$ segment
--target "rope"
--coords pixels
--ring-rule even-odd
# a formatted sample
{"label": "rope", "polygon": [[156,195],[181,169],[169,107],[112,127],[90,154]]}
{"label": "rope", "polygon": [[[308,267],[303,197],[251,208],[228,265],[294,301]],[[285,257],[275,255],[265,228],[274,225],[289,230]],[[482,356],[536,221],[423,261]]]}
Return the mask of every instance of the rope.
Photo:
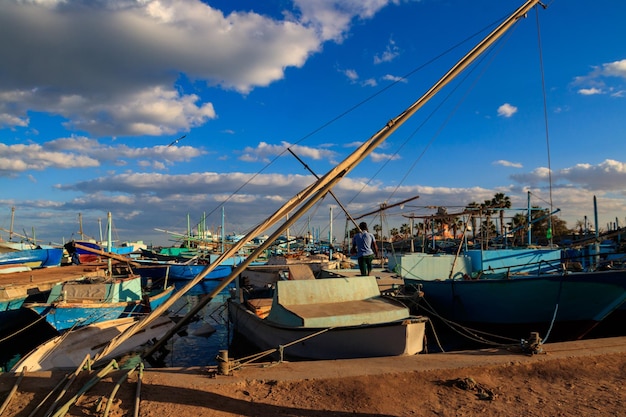
{"label": "rope", "polygon": [[1,339],[0,338],[0,343],[2,343],[24,331],[28,330],[28,329],[36,324],[45,318],[45,316],[41,316],[34,321],[34,322],[29,324],[24,327],[5,337]]}
{"label": "rope", "polygon": [[[549,130],[548,119],[547,98],[545,80],[545,74],[543,62],[543,51],[542,47],[538,8],[535,7],[536,22],[537,26],[538,50],[541,78],[544,116],[546,141],[547,155],[548,175],[550,207],[550,212],[554,211],[553,210],[552,185],[552,176],[550,150]],[[549,218],[549,230],[552,230],[552,215]],[[551,246],[553,242],[552,232],[549,239]],[[543,5],[544,8],[548,6]]]}
{"label": "rope", "polygon": [[284,345],[280,345],[276,348],[271,349],[255,354],[242,358],[238,360],[239,364],[232,367],[231,370],[235,370],[240,368],[246,365],[255,360],[272,354],[278,352],[280,353],[280,358],[279,363],[283,363],[283,353],[284,349],[293,345],[317,336],[327,332],[334,329],[336,327],[331,327],[309,335],[293,341]]}
{"label": "rope", "polygon": [[[456,333],[472,341],[482,343],[493,346],[500,346],[504,345],[495,341],[488,340],[484,337],[490,337],[501,340],[511,342],[511,344],[517,344],[519,340],[482,331],[465,326],[447,319],[438,314],[432,306],[428,302],[426,298],[422,298],[427,307],[421,306],[427,314],[438,318],[452,330]],[[460,332],[460,330],[461,330],[467,333]]]}
{"label": "rope", "polygon": [[557,314],[558,313],[559,303],[561,297],[563,284],[563,274],[559,282],[559,289],[557,299],[557,301],[555,305],[555,308],[551,322],[548,330],[546,336],[541,343],[542,344],[546,343],[549,337],[555,323]]}

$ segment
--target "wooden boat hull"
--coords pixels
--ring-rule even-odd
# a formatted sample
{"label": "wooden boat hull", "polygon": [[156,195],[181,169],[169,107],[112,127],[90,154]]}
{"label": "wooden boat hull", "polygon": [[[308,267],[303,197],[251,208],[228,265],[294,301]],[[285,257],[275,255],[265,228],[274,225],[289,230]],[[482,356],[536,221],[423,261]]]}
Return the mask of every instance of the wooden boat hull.
{"label": "wooden boat hull", "polygon": [[[163,279],[167,276],[171,280],[193,280],[197,275],[203,271],[206,265],[196,265],[170,264],[164,263],[166,264],[156,264],[143,265],[136,270],[144,277],[149,277],[155,279]],[[229,276],[233,269],[233,267],[229,265],[219,265],[205,277],[204,280],[221,280]]]}
{"label": "wooden boat hull", "polygon": [[0,312],[19,309],[22,306],[28,295],[25,291],[21,291],[9,288],[0,288]]}
{"label": "wooden boat hull", "polygon": [[79,326],[84,326],[100,322],[121,318],[147,314],[165,302],[173,293],[175,287],[171,286],[161,291],[155,291],[147,297],[147,303],[140,297],[141,290],[129,291],[130,294],[138,294],[134,299],[114,302],[95,302],[80,300],[73,302],[29,303],[25,306],[41,315],[56,329],[61,332]]}
{"label": "wooden boat hull", "polygon": [[[284,346],[284,353],[288,358],[309,359],[335,359],[411,355],[421,352],[423,347],[426,318],[411,316],[408,308],[399,302],[381,296],[375,277],[347,277],[343,278],[313,279],[276,281],[272,299],[254,298],[246,300],[244,305],[237,297],[228,302],[229,317],[238,333],[263,350]],[[249,308],[245,305],[252,304],[256,308]],[[264,304],[259,301],[269,302]]]}
{"label": "wooden boat hull", "polygon": [[[285,357],[293,359],[326,360],[358,358],[392,356],[415,355],[423,350],[426,319],[417,317],[393,322],[375,325],[335,328],[283,348]],[[282,327],[260,318],[241,304],[232,300],[228,302],[229,314],[237,332],[242,336],[261,350],[275,349],[310,336],[325,329],[322,328],[304,328]]]}
{"label": "wooden boat hull", "polygon": [[[54,338],[36,348],[23,358],[12,368],[14,372],[26,366],[29,372],[45,371],[57,369],[76,369],[88,353],[92,358],[103,349],[109,341],[134,324],[136,320],[132,318],[123,318],[94,324],[84,327]],[[121,356],[130,352],[153,339],[157,339],[164,335],[174,324],[168,317],[162,316],[154,320],[146,329],[140,331],[124,342],[102,360],[107,360]]]}
{"label": "wooden boat hull", "polygon": [[0,253],[0,265],[9,265],[18,264],[25,265],[32,268],[47,267],[59,266],[63,255],[63,248],[48,248],[46,249],[34,249]]}
{"label": "wooden boat hull", "polygon": [[571,340],[583,337],[595,326],[626,301],[626,271],[599,271],[590,273],[572,273],[564,275],[554,275],[522,276],[505,279],[445,280],[440,281],[404,279],[408,288],[415,285],[421,285],[424,292],[424,301],[428,303],[426,307],[431,316],[435,313],[443,318],[472,328],[494,332],[499,335],[519,338],[528,337],[529,332],[538,332],[544,337],[552,325],[551,340]]}

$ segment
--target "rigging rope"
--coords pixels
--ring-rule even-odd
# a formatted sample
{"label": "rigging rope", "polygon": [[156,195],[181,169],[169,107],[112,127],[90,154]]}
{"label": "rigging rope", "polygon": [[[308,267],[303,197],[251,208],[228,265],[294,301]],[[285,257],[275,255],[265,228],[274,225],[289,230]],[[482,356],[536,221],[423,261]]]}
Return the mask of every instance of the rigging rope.
{"label": "rigging rope", "polygon": [[[542,89],[545,130],[547,154],[548,175],[549,185],[549,194],[550,214],[553,210],[552,185],[552,174],[550,152],[549,127],[548,121],[547,98],[545,80],[545,74],[543,62],[543,53],[541,39],[540,23],[538,9],[535,8],[537,31],[539,60],[540,68]],[[551,247],[553,243],[552,220],[552,215],[550,215],[548,219],[549,242]]]}

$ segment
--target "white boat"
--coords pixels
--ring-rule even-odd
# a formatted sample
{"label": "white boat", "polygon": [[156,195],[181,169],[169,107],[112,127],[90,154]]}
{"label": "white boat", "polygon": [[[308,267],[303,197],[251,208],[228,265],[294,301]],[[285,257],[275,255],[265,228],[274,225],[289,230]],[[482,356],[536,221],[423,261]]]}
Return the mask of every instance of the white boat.
{"label": "white boat", "polygon": [[[11,372],[16,372],[26,367],[29,372],[46,371],[57,369],[76,369],[88,354],[92,357],[101,352],[108,342],[136,323],[136,318],[123,318],[93,324],[65,333],[46,342],[36,348],[14,365]],[[174,326],[174,322],[167,316],[160,316],[149,325],[126,340],[100,360],[108,360],[122,356],[131,352],[154,339],[158,339]]]}
{"label": "white boat", "polygon": [[229,317],[238,333],[262,350],[283,347],[285,358],[304,359],[335,359],[411,355],[421,352],[423,348],[426,317],[411,316],[408,308],[396,300],[381,296],[375,277],[361,277],[316,279],[277,281],[272,299],[266,298],[252,298],[244,299],[236,295],[229,302]]}

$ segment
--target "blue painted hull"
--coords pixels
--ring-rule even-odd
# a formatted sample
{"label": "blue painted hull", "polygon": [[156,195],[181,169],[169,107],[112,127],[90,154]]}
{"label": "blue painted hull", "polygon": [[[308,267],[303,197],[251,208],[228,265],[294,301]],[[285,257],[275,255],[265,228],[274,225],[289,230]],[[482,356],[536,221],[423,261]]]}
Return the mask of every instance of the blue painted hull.
{"label": "blue painted hull", "polygon": [[[151,264],[140,267],[137,271],[142,277],[146,277],[154,279],[164,279],[166,275],[171,280],[193,280],[197,275],[203,271],[206,265],[166,264]],[[219,265],[204,278],[204,280],[221,280],[229,276],[233,269],[233,267],[229,265]]]}
{"label": "blue painted hull", "polygon": [[[172,265],[170,267],[169,276],[175,280],[192,280],[205,269],[206,265]],[[221,280],[229,276],[233,268],[227,265],[225,266],[222,265],[218,266],[207,275],[203,280]]]}
{"label": "blue painted hull", "polygon": [[29,308],[44,316],[47,322],[60,332],[67,330],[73,327],[80,327],[95,323],[121,318],[146,314],[163,304],[173,293],[174,287],[170,287],[162,291],[156,291],[153,295],[149,297],[149,308],[143,303],[139,301],[131,302],[103,303],[95,303],[87,305],[80,303],[67,303],[30,305]]}
{"label": "blue painted hull", "polygon": [[46,267],[59,266],[63,255],[63,248],[50,248],[48,249],[34,249],[0,253],[0,265],[25,264],[36,267]]}
{"label": "blue painted hull", "polygon": [[123,315],[129,305],[126,301],[119,303],[111,303],[93,304],[88,306],[84,306],[68,303],[63,306],[45,305],[31,306],[30,308],[45,318],[47,322],[60,332],[67,330],[73,327],[80,327],[99,322],[116,319]]}
{"label": "blue painted hull", "polygon": [[496,334],[519,338],[528,336],[530,332],[539,332],[542,336],[547,334],[554,318],[553,334],[555,339],[564,340],[581,338],[595,326],[626,301],[626,271],[599,271],[588,273],[572,273],[565,275],[522,276],[508,279],[451,280],[430,281],[405,278],[405,284],[410,287],[420,283],[424,292],[425,310],[432,316],[434,312],[445,319],[477,329],[500,332]]}

